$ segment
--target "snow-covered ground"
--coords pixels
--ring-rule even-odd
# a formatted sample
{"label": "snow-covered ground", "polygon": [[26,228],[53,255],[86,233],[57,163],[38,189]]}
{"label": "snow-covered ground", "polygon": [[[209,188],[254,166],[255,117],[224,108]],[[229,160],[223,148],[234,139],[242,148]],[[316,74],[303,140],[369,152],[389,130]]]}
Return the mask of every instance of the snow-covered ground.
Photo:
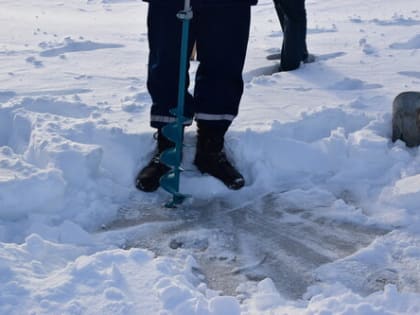
{"label": "snow-covered ground", "polygon": [[0,314],[178,314],[182,315],[293,314],[420,314],[420,160],[418,148],[407,149],[402,142],[391,143],[391,110],[393,98],[403,91],[420,90],[420,11],[417,1],[308,0],[308,47],[318,60],[290,73],[273,73],[278,62],[265,60],[267,55],[278,51],[283,39],[271,0],[262,0],[253,10],[251,33],[244,76],[246,83],[240,113],[227,136],[227,150],[245,176],[248,185],[238,192],[230,191],[214,178],[198,174],[192,164],[195,137],[194,126],[187,130],[181,190],[193,196],[182,209],[170,210],[160,207],[169,197],[165,191],[149,194],[136,191],[132,182],[138,170],[146,163],[154,146],[149,121],[150,100],[146,88],[147,39],[145,19],[148,6],[139,0],[38,0],[22,1],[0,0],[0,288]]}

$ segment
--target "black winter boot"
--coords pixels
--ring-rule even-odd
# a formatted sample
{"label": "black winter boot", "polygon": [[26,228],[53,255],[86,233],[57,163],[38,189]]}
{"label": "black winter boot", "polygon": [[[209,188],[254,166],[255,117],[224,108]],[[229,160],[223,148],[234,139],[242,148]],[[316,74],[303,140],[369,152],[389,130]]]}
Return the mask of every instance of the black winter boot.
{"label": "black winter boot", "polygon": [[230,189],[237,190],[243,187],[245,183],[245,181],[243,177],[228,160],[224,151],[223,152],[224,142],[224,132],[219,132],[207,129],[198,128],[198,132],[196,154],[194,163],[202,173],[207,173],[219,179]]}
{"label": "black winter boot", "polygon": [[157,148],[155,153],[149,163],[141,170],[137,176],[136,181],[136,187],[140,190],[147,192],[152,192],[158,189],[160,185],[159,181],[162,176],[170,170],[170,168],[164,164],[160,162],[160,156],[163,151],[167,149],[171,148],[175,146],[175,144],[162,135],[160,129],[157,133]]}

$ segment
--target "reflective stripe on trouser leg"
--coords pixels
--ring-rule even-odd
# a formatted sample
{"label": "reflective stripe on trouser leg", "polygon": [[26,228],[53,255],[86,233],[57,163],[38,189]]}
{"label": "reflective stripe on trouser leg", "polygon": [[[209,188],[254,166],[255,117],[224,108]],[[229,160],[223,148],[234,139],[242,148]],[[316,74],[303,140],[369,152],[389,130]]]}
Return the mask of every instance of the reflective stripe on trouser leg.
{"label": "reflective stripe on trouser leg", "polygon": [[[151,118],[150,118],[152,125],[157,124],[164,124],[176,122],[176,117],[172,116],[156,115],[151,115]],[[185,120],[184,125],[191,125],[192,123],[192,119],[190,119],[186,121]]]}
{"label": "reflective stripe on trouser leg", "polygon": [[230,122],[234,120],[235,116],[234,115],[226,114],[214,114],[200,113],[196,113],[195,115],[195,119],[198,120],[216,121],[225,120],[230,121]]}

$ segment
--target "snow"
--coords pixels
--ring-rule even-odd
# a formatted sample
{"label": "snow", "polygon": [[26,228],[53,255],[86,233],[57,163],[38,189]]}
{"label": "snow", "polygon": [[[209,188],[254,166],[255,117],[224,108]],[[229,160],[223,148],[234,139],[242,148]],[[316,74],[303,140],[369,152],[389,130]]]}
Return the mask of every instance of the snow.
{"label": "snow", "polygon": [[[154,143],[149,123],[150,98],[146,89],[147,57],[146,4],[139,0],[116,0],[20,1],[1,0],[0,63],[3,70],[0,77],[0,314],[178,314],[182,315],[345,314],[420,314],[420,179],[419,148],[406,148],[402,141],[391,142],[391,115],[393,98],[403,91],[420,89],[420,12],[416,1],[360,0],[307,1],[308,19],[308,47],[318,60],[290,73],[273,73],[279,61],[267,61],[266,55],[279,52],[282,36],[271,0],[261,0],[253,10],[250,41],[244,75],[245,89],[239,114],[227,136],[227,151],[246,178],[247,184],[241,191],[231,192],[215,179],[198,173],[193,166],[195,127],[187,129],[181,190],[192,195],[185,210],[170,212],[159,207],[170,197],[163,190],[148,195],[133,188],[133,178],[150,156]],[[262,225],[272,234],[271,224],[288,231],[292,244],[277,256],[303,274],[313,276],[314,281],[295,283],[282,275],[267,272],[263,277],[241,278],[242,271],[264,266],[269,258],[250,252],[235,258],[227,237],[205,228],[204,223],[215,215],[224,215],[219,223],[240,211],[251,213],[255,208],[270,219]],[[127,206],[125,217],[131,225],[107,231],[107,226],[118,218]],[[313,251],[293,258],[287,250],[300,242]],[[265,234],[261,230],[241,231],[242,243]],[[237,285],[232,280],[241,282],[229,293],[210,286],[221,282],[226,288]],[[135,223],[144,213],[151,214],[149,221]],[[222,274],[224,264],[231,264],[232,274]],[[302,229],[301,240],[293,232],[293,228]],[[173,242],[170,249],[165,242],[167,233]],[[182,224],[195,228],[181,232]],[[214,271],[212,280],[205,268]],[[192,77],[196,68],[194,63],[191,68]]]}

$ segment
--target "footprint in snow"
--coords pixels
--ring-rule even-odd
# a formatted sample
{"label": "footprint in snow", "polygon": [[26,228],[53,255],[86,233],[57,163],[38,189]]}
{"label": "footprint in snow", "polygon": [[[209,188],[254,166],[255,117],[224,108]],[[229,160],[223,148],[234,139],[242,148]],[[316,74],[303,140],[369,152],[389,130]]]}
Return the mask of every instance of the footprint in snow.
{"label": "footprint in snow", "polygon": [[38,60],[34,57],[29,57],[25,59],[26,62],[31,64],[36,68],[40,68],[44,67],[43,63],[41,63],[43,62]]}

